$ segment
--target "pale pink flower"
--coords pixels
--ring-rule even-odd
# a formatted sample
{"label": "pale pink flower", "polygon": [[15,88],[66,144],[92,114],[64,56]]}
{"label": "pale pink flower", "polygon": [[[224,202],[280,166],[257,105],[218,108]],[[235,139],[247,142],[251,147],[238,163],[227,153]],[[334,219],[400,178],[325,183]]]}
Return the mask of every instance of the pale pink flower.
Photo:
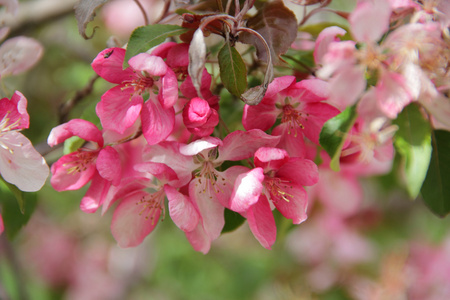
{"label": "pale pink flower", "polygon": [[21,36],[7,39],[0,47],[0,77],[2,78],[6,76],[19,74],[29,69],[39,61],[43,53],[43,48],[40,42],[34,39]]}
{"label": "pale pink flower", "polygon": [[0,173],[4,180],[17,186],[21,191],[32,192],[40,190],[44,184],[49,174],[49,169],[44,159],[34,148],[30,141],[18,131],[29,127],[29,116],[26,109],[27,105],[27,99],[17,90],[11,98],[12,99],[4,98],[0,100]]}

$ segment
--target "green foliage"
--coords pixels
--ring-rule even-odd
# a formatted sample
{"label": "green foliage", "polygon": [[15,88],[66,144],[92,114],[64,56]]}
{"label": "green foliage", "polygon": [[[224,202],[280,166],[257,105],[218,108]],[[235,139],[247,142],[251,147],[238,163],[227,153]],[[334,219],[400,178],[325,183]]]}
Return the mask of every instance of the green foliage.
{"label": "green foliage", "polygon": [[233,231],[239,227],[245,222],[245,218],[243,217],[238,213],[232,211],[228,209],[225,209],[224,215],[225,219],[225,224],[223,230],[222,228],[222,233],[230,232]]}
{"label": "green foliage", "polygon": [[449,183],[450,175],[450,132],[442,130],[435,130],[432,135],[432,141],[433,149],[429,168],[421,190],[421,193],[425,203],[433,213],[441,217],[446,216],[450,211],[450,187]]}
{"label": "green foliage", "polygon": [[1,182],[3,183],[0,188],[6,192],[8,192],[9,191],[15,198],[16,199],[19,206],[21,212],[24,213],[24,192],[19,189],[14,185],[5,181],[0,175]]}
{"label": "green foliage", "polygon": [[335,171],[340,171],[339,161],[341,152],[348,132],[351,128],[355,121],[357,116],[356,111],[356,107],[355,105],[345,109],[345,110],[338,115],[331,119],[327,121],[321,131],[319,139],[320,145],[324,148],[331,158],[330,168]]}
{"label": "green foliage", "polygon": [[[37,197],[35,193],[24,193],[16,188],[22,195],[20,197],[20,201],[17,197],[17,191],[11,191],[10,184],[6,185],[4,181],[0,181],[0,202],[2,205],[2,215],[4,223],[6,233],[9,239],[13,239],[24,225],[27,223],[36,206],[37,201]],[[19,202],[19,205],[16,203]]]}
{"label": "green foliage", "polygon": [[164,42],[166,38],[182,34],[190,30],[176,25],[153,24],[136,28],[133,32],[128,43],[126,54],[124,62],[124,67],[128,67],[128,60],[132,57],[140,53],[145,52],[154,47]]}
{"label": "green foliage", "polygon": [[420,111],[418,106],[414,105],[410,105],[404,109],[395,122],[399,127],[395,137],[395,145],[398,152],[402,158],[402,169],[405,178],[406,188],[411,198],[415,199],[419,195],[422,184],[426,176],[430,161],[432,149],[431,144],[431,127]]}
{"label": "green foliage", "polygon": [[304,32],[310,33],[313,37],[317,37],[324,29],[332,26],[336,26],[341,28],[347,31],[347,32],[344,36],[340,36],[341,41],[342,40],[350,40],[352,36],[348,33],[349,29],[341,24],[337,23],[329,22],[324,22],[316,24],[311,24],[300,27],[298,30]]}
{"label": "green foliage", "polygon": [[247,69],[245,64],[243,60],[238,51],[227,42],[222,48],[219,52],[218,57],[220,69],[220,76],[224,85],[229,92],[237,97],[238,97],[246,90],[247,86]]}

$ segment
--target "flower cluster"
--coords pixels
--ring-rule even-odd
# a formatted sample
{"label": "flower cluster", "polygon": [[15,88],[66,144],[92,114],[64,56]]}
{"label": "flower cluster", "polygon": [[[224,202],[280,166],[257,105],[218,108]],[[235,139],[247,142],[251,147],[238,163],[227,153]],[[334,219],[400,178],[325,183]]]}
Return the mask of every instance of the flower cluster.
{"label": "flower cluster", "polygon": [[[268,84],[248,90],[245,95],[261,95],[257,105],[244,104],[241,124],[228,129],[227,119],[221,119],[222,100],[217,93],[224,87],[235,95],[242,90],[224,70],[223,56],[230,55],[234,77],[244,62],[235,57],[240,54],[225,47],[219,52],[220,80],[213,68],[205,68],[206,60],[199,54],[204,47],[202,34],[221,33],[218,24],[230,27],[223,35],[230,48],[234,46],[240,30],[244,41],[249,39],[240,19],[245,14],[208,16],[190,15],[183,21],[187,28],[199,28],[194,37],[180,37],[188,43],[165,42],[126,61],[128,50],[117,47],[105,49],[93,60],[92,67],[98,75],[115,86],[104,93],[95,109],[103,129],[86,120],[75,119],[53,128],[47,142],[52,147],[76,136],[85,141],[81,148],[60,158],[51,168],[52,174],[51,184],[58,191],[78,189],[91,183],[80,204],[83,211],[92,213],[101,208],[103,214],[114,205],[111,230],[120,247],[138,246],[165,215],[165,206],[174,223],[183,231],[195,250],[207,253],[212,242],[220,236],[225,224],[224,210],[232,211],[246,219],[252,232],[261,245],[270,250],[276,239],[275,209],[285,218],[298,225],[306,220],[309,200],[306,187],[318,185],[310,191],[316,197],[326,199],[337,197],[329,188],[335,180],[359,192],[357,177],[387,173],[391,169],[394,156],[393,138],[399,126],[391,124],[408,104],[416,102],[434,127],[450,130],[450,113],[448,68],[449,50],[449,7],[442,1],[396,1],[392,0],[360,1],[348,17],[349,30],[354,39],[349,40],[344,29],[334,26],[325,28],[315,39],[312,53],[315,65],[313,72],[299,79],[293,75],[278,75]],[[329,120],[336,121],[352,106],[355,111],[347,129],[336,132],[338,152],[330,153],[324,132]],[[341,170],[337,179],[329,168],[337,160]],[[348,204],[336,204],[336,200],[329,200],[328,204],[344,211]],[[272,60],[268,59],[266,77],[271,78]],[[360,200],[355,195],[354,206],[348,210],[353,211]]]}

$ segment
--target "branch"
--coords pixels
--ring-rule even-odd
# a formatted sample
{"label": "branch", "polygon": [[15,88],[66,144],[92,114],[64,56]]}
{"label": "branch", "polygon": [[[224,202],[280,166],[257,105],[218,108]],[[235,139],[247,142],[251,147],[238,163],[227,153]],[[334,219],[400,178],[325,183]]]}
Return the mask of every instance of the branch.
{"label": "branch", "polygon": [[59,117],[58,119],[59,125],[68,121],[68,117],[70,112],[73,108],[76,105],[85,97],[87,96],[92,92],[94,83],[100,76],[96,74],[96,75],[92,77],[86,86],[82,89],[77,91],[74,97],[61,105],[59,109]]}
{"label": "branch", "polygon": [[78,1],[78,0],[39,0],[37,1],[21,2],[17,16],[10,16],[5,21],[5,26],[11,27],[11,36],[15,36],[26,30],[37,26],[38,25],[46,23],[73,13],[74,9],[73,8]]}

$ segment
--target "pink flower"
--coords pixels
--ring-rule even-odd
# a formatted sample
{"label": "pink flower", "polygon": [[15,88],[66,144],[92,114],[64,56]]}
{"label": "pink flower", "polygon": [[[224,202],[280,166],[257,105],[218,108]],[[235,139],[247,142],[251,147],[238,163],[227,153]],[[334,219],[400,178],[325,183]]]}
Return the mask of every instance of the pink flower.
{"label": "pink flower", "polygon": [[[144,53],[139,54],[129,60],[130,67],[122,71],[122,67],[125,55],[125,49],[119,48],[110,48],[103,51],[95,58],[92,64],[94,71],[107,81],[119,84],[105,93],[95,109],[102,123],[103,128],[113,130],[122,133],[136,122],[140,116],[143,133],[149,144],[155,144],[165,139],[172,132],[174,125],[174,113],[173,106],[178,98],[178,84],[175,74],[160,57]],[[142,95],[145,91],[150,93],[149,99],[145,103]]]}
{"label": "pink flower", "polygon": [[288,154],[285,150],[277,148],[268,148],[262,147],[257,150],[254,157],[255,168],[237,176],[233,192],[230,199],[230,208],[246,216],[251,230],[263,247],[270,249],[275,240],[276,236],[276,227],[273,215],[271,209],[271,205],[275,206],[287,219],[292,219],[294,224],[299,224],[307,218],[306,212],[308,201],[306,192],[303,186],[310,186],[316,184],[319,178],[318,168],[312,161],[296,157],[290,158]]}
{"label": "pink flower", "polygon": [[43,47],[37,40],[27,37],[19,36],[6,40],[0,47],[0,77],[2,78],[11,75],[20,74],[34,66],[40,59],[43,53]]}
{"label": "pink flower", "polygon": [[6,98],[0,99],[0,173],[4,180],[17,186],[21,191],[32,192],[40,190],[44,184],[49,174],[49,169],[44,159],[34,148],[30,141],[18,131],[29,127],[29,116],[26,109],[27,105],[27,100],[20,92],[16,91],[11,99]]}
{"label": "pink flower", "polygon": [[245,105],[243,119],[243,127],[248,130],[257,128],[265,131],[271,128],[275,123],[277,119],[281,119],[281,124],[275,127],[272,134],[281,136],[281,140],[277,147],[286,149],[290,156],[301,157],[305,157],[304,135],[315,144],[319,144],[319,134],[325,122],[339,113],[336,108],[324,102],[328,97],[329,93],[328,84],[322,80],[316,79],[312,79],[295,82],[295,77],[291,76],[282,76],[273,80],[260,104],[255,106]]}
{"label": "pink flower", "polygon": [[183,110],[183,120],[186,127],[190,132],[200,137],[208,136],[213,132],[215,127],[219,122],[219,116],[216,110],[210,107],[209,103],[207,101],[197,97],[190,100],[185,106]]}
{"label": "pink flower", "polygon": [[104,144],[102,133],[95,125],[87,121],[80,119],[74,119],[66,123],[53,128],[48,138],[48,145],[53,146],[62,143],[68,138],[73,136],[77,136],[87,141],[92,142],[72,153],[62,156],[59,160],[52,165],[51,170],[52,174],[51,183],[55,190],[59,191],[79,189],[91,180],[97,172],[103,178],[115,185],[119,185],[121,178],[121,165],[119,155],[113,147]]}

